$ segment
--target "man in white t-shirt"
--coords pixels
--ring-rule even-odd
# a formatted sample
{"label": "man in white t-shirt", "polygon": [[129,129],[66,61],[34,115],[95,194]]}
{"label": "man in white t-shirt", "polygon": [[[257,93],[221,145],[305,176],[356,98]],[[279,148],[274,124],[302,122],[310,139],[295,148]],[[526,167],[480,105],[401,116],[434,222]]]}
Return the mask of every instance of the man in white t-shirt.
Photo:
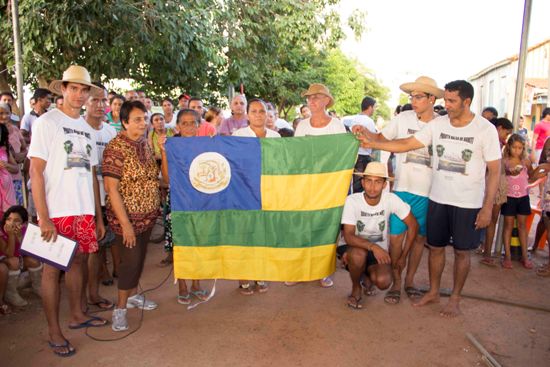
{"label": "man in white t-shirt", "polygon": [[[350,118],[351,128],[358,125],[364,127],[369,131],[376,134],[377,130],[374,122],[372,119],[376,104],[376,100],[371,97],[367,96],[363,98],[361,105],[361,113]],[[371,156],[372,150],[370,149],[359,147],[357,162],[354,169],[360,172],[364,171],[365,167],[373,160]],[[362,192],[361,176],[353,176],[353,193]]]}
{"label": "man in white t-shirt", "polygon": [[[427,241],[430,248],[429,266],[430,270],[430,290],[415,305],[420,306],[433,302],[439,302],[439,291],[441,278],[445,264],[445,247],[452,242],[455,256],[454,287],[449,301],[441,312],[441,316],[452,317],[460,315],[460,296],[470,268],[470,251],[478,247],[480,239],[480,230],[490,223],[493,204],[499,180],[501,154],[497,130],[489,121],[471,112],[470,107],[474,93],[472,85],[463,79],[447,83],[444,94],[445,104],[448,115],[437,118],[410,137],[386,142],[371,141],[365,133],[359,136],[363,146],[400,153],[433,146],[433,170],[427,217]],[[485,180],[486,169],[488,173]]]}
{"label": "man in white t-shirt", "polygon": [[[62,80],[53,81],[49,88],[52,92],[63,95],[64,103],[61,109],[54,109],[42,115],[36,122],[33,128],[33,136],[28,155],[31,161],[30,170],[33,197],[38,215],[42,237],[45,242],[55,241],[58,234],[76,241],[78,248],[70,267],[65,275],[70,307],[69,329],[104,326],[108,321],[98,317],[86,315],[82,310],[83,280],[83,266],[87,261],[88,254],[98,250],[97,239],[103,237],[105,230],[101,212],[98,181],[95,170],[98,163],[95,138],[95,133],[80,115],[80,111],[87,99],[91,88],[98,88],[91,83],[88,71],[80,66],[72,65],[64,72]],[[59,323],[59,282],[60,270],[48,264],[44,264],[42,283],[42,297],[49,330],[49,345],[55,354],[64,357],[75,354],[75,349],[62,333]]]}
{"label": "man in white t-shirt", "polygon": [[[430,191],[432,178],[432,148],[425,147],[406,153],[397,153],[396,160],[395,182],[393,186],[394,193],[411,206],[411,210],[419,224],[418,235],[409,255],[405,280],[405,292],[410,298],[422,296],[420,290],[414,286],[414,278],[421,259],[426,241],[426,220],[428,208],[428,196]],[[433,107],[436,100],[443,97],[444,91],[437,86],[435,80],[425,76],[421,76],[413,82],[405,83],[400,86],[401,90],[409,95],[413,110],[402,112],[393,118],[380,133],[374,134],[367,133],[371,139],[379,141],[386,141],[405,138],[411,136],[439,116],[434,111]],[[396,248],[396,251],[401,251],[407,227],[400,219],[393,215],[390,218],[390,238],[391,246]],[[394,267],[394,283],[391,289],[393,291],[401,289],[401,274],[396,272]]]}
{"label": "man in white t-shirt", "polygon": [[311,84],[307,91],[302,93],[302,97],[307,97],[307,104],[310,110],[311,116],[300,121],[296,129],[295,137],[304,136],[313,136],[346,133],[346,130],[343,124],[339,119],[331,117],[327,112],[327,108],[330,108],[334,103],[334,99],[327,87],[322,84]]}
{"label": "man in white t-shirt", "polygon": [[23,116],[20,127],[22,135],[23,135],[27,143],[30,143],[31,137],[32,135],[34,122],[43,114],[48,110],[51,104],[52,97],[52,93],[48,89],[42,88],[37,88],[34,92],[33,97],[32,97],[35,101],[31,111]]}
{"label": "man in white t-shirt", "polygon": [[[295,133],[295,137],[308,136],[314,136],[334,134],[346,133],[346,129],[341,121],[330,116],[327,112],[327,108],[329,108],[334,104],[334,100],[328,88],[322,84],[314,83],[309,86],[308,90],[302,93],[302,97],[307,97],[307,104],[311,113],[311,117],[305,119],[299,122]],[[332,287],[333,282],[330,276],[320,280],[321,286],[325,288]],[[284,283],[289,286],[297,283],[292,282]]]}
{"label": "man in white t-shirt", "polygon": [[[110,140],[114,138],[117,134],[116,130],[107,123],[103,122],[108,101],[107,91],[103,85],[94,83],[98,87],[91,90],[90,95],[85,105],[86,111],[85,120],[95,133],[98,162],[96,169],[96,173],[99,186],[99,193],[102,210],[102,214],[105,224],[105,193],[104,184],[101,167],[102,163],[103,152]],[[88,305],[95,306],[101,310],[110,310],[114,305],[112,302],[104,298],[99,295],[99,278],[101,265],[105,256],[105,249],[111,245],[106,236],[102,241],[99,241],[99,251],[88,255],[88,277],[87,281],[88,297]]]}
{"label": "man in white t-shirt", "polygon": [[[348,268],[352,282],[352,291],[348,299],[348,306],[355,309],[362,309],[362,295],[361,279],[364,274],[376,286],[380,289],[387,289],[392,283],[392,261],[402,270],[405,266],[407,254],[416,236],[418,225],[410,210],[410,206],[400,199],[394,193],[383,192],[389,179],[385,165],[379,162],[370,162],[364,171],[354,173],[362,177],[361,182],[365,191],[348,196],[345,203],[341,222],[343,226],[343,236],[348,247],[346,256]],[[407,243],[402,254],[395,259],[396,254],[388,247],[387,232],[390,214],[397,215],[407,226]],[[400,299],[400,290],[386,292],[385,302],[393,304],[398,303]]]}

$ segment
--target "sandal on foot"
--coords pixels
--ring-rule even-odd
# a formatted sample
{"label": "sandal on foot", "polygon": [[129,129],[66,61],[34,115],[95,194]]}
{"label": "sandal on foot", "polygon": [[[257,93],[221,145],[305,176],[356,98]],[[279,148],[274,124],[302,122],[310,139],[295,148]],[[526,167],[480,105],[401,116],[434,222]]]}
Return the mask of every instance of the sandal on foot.
{"label": "sandal on foot", "polygon": [[536,273],[538,276],[545,277],[550,277],[550,266],[546,267],[542,267],[538,269],[537,269]]}
{"label": "sandal on foot", "polygon": [[285,286],[291,287],[296,285],[299,283],[297,282],[290,282],[286,281],[285,283],[284,281]]}
{"label": "sandal on foot", "polygon": [[209,295],[208,291],[204,290],[192,290],[190,293],[194,296],[201,301],[204,301],[208,299],[208,295]]}
{"label": "sandal on foot", "polygon": [[494,259],[489,257],[483,257],[480,261],[481,264],[492,267],[494,267],[498,264],[496,264]]}
{"label": "sandal on foot", "polygon": [[533,262],[528,259],[526,260],[522,260],[521,262],[524,268],[528,269],[532,269],[533,267]]}
{"label": "sandal on foot", "polygon": [[191,296],[188,292],[186,295],[178,295],[177,298],[177,302],[180,304],[185,305],[189,305],[191,302]]}
{"label": "sandal on foot", "polygon": [[263,281],[256,281],[256,290],[260,293],[265,293],[268,291],[268,287],[267,282]]}
{"label": "sandal on foot", "polygon": [[114,283],[113,279],[107,279],[102,281],[102,285],[107,286],[112,286]]}
{"label": "sandal on foot", "polygon": [[360,284],[363,289],[364,294],[367,296],[372,297],[370,296],[375,296],[377,293],[376,287],[372,284],[368,285],[361,281]]}
{"label": "sandal on foot", "polygon": [[3,315],[7,315],[12,313],[12,311],[9,305],[4,303],[5,304],[0,305],[0,314]]}
{"label": "sandal on foot", "polygon": [[385,303],[394,305],[399,303],[400,301],[401,291],[399,290],[391,290],[387,292],[384,298],[384,301]]}
{"label": "sandal on foot", "polygon": [[[107,325],[108,321],[99,317],[91,317],[91,318],[79,324],[75,325],[69,325],[68,328],[73,330],[91,327],[102,327]],[[99,323],[93,323],[95,322],[101,322]]]}
{"label": "sandal on foot", "polygon": [[410,298],[415,298],[422,297],[423,295],[423,293],[417,288],[413,286],[408,286],[404,289],[409,299]]}
{"label": "sandal on foot", "polygon": [[359,310],[363,308],[362,301],[362,297],[357,298],[357,297],[350,295],[349,294],[348,299],[347,306],[353,309],[358,310]]}
{"label": "sandal on foot", "polygon": [[334,284],[333,280],[329,277],[328,277],[321,279],[320,282],[321,287],[325,288],[329,288],[333,286]]}
{"label": "sandal on foot", "polygon": [[242,295],[248,296],[253,295],[254,292],[253,291],[249,283],[244,283],[246,284],[239,284],[239,290]]}
{"label": "sandal on foot", "polygon": [[507,269],[513,269],[513,265],[511,260],[503,260],[501,264],[502,266],[502,268]]}
{"label": "sandal on foot", "polygon": [[100,309],[105,311],[113,309],[115,305],[113,303],[106,299],[101,299],[100,301],[92,303],[88,303],[88,305],[97,307]]}
{"label": "sandal on foot", "polygon": [[[68,357],[73,355],[76,353],[76,349],[70,344],[68,340],[65,340],[65,343],[61,344],[57,344],[50,341],[47,342],[49,346],[57,356],[64,357]],[[56,350],[59,348],[65,348],[66,352],[63,352],[59,350]]]}

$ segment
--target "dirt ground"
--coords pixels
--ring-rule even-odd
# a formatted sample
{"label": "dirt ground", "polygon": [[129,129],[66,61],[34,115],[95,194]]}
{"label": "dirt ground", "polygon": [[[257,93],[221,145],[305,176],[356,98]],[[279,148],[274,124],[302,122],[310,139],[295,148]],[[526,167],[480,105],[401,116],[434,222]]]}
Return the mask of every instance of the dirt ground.
{"label": "dirt ground", "polygon": [[[363,311],[346,308],[346,296],[352,287],[346,270],[338,269],[335,275],[335,287],[328,289],[319,288],[318,282],[305,283],[289,288],[280,283],[271,283],[269,292],[246,297],[238,294],[236,281],[217,281],[217,293],[212,300],[190,311],[176,303],[177,288],[171,278],[148,296],[159,303],[159,310],[143,312],[143,324],[137,332],[120,341],[100,342],[88,338],[83,331],[68,330],[67,300],[62,294],[61,318],[66,336],[78,350],[73,357],[63,359],[54,355],[47,346],[47,330],[40,300],[26,290],[22,293],[32,304],[11,315],[0,317],[0,366],[6,366],[167,366],[482,366],[481,355],[465,336],[469,331],[504,366],[548,366],[550,359],[550,313],[467,298],[462,303],[463,316],[449,320],[439,316],[439,305],[414,308],[405,296],[399,305],[386,305],[383,300],[383,291],[367,299]],[[533,270],[524,270],[517,262],[513,271],[479,265],[479,255],[473,255],[471,272],[464,291],[468,293],[550,307],[550,279],[536,276]],[[168,275],[169,269],[155,266],[164,256],[161,244],[151,244],[141,285],[145,289],[155,287]],[[106,339],[121,337],[126,333],[113,333],[109,327],[88,329],[93,337]],[[451,287],[453,255],[449,247],[442,287]],[[417,285],[427,285],[427,249],[417,276]],[[129,320],[132,331],[138,327],[141,311],[129,309]],[[548,261],[547,251],[534,254],[534,261],[539,265]],[[114,300],[116,288],[101,286],[102,295]],[[204,281],[203,286],[209,290],[214,281]],[[110,320],[111,312],[100,313]]]}

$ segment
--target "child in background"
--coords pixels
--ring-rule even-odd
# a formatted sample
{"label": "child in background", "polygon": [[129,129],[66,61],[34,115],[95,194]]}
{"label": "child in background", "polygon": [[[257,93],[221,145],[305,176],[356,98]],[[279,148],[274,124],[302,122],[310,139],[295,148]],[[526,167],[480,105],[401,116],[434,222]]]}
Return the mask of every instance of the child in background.
{"label": "child in background", "polygon": [[512,269],[511,252],[510,248],[511,244],[512,231],[514,226],[514,220],[517,220],[517,226],[522,254],[522,258],[521,262],[525,268],[530,269],[534,266],[528,257],[527,246],[527,234],[526,222],[527,216],[531,214],[528,186],[529,180],[533,175],[533,171],[531,162],[527,157],[526,143],[523,137],[518,134],[512,134],[504,147],[503,160],[508,187],[507,196],[507,202],[501,206],[501,213],[504,217],[503,237],[505,250],[505,258],[502,263],[502,267],[506,269]]}
{"label": "child in background", "polygon": [[[502,163],[500,176],[492,211],[490,224],[485,231],[484,241],[482,253],[484,257],[480,260],[481,264],[492,266],[496,266],[495,260],[492,257],[492,247],[497,223],[499,218],[502,205],[507,202],[507,180],[504,171],[503,161]],[[495,126],[498,134],[499,142],[501,148],[505,145],[508,137],[513,132],[513,125],[510,120],[503,118],[498,118],[491,121]]]}
{"label": "child in background", "polygon": [[27,305],[27,301],[20,296],[17,290],[18,281],[21,270],[21,258],[22,258],[24,267],[28,269],[32,284],[33,291],[40,296],[41,277],[42,265],[38,260],[28,256],[21,256],[19,251],[26,229],[28,222],[28,214],[24,207],[20,206],[12,206],[4,213],[0,223],[0,262],[6,265],[9,271],[8,275],[8,279],[4,295],[0,294],[0,296],[4,296],[5,300],[14,306],[19,307]]}

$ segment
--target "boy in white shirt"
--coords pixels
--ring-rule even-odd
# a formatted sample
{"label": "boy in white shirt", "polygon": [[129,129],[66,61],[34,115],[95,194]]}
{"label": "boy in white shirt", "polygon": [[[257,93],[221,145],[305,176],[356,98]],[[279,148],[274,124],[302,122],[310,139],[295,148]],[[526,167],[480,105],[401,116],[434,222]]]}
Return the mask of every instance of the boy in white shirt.
{"label": "boy in white shirt", "polygon": [[[405,266],[408,253],[416,236],[418,225],[410,210],[410,206],[400,199],[395,194],[383,192],[390,177],[388,177],[385,165],[379,162],[370,162],[364,172],[358,172],[354,174],[364,176],[361,181],[364,192],[349,195],[345,203],[341,222],[343,226],[343,235],[348,246],[347,257],[348,268],[352,282],[352,291],[348,299],[348,306],[355,309],[362,309],[362,288],[360,282],[364,273],[374,285],[381,289],[387,289],[392,283],[393,279],[390,253],[395,253],[388,245],[388,226],[390,214],[394,214],[402,220],[407,226],[407,240],[404,249],[398,258],[393,261],[402,270]],[[386,303],[398,303],[400,296],[400,291],[391,291],[386,294]]]}

